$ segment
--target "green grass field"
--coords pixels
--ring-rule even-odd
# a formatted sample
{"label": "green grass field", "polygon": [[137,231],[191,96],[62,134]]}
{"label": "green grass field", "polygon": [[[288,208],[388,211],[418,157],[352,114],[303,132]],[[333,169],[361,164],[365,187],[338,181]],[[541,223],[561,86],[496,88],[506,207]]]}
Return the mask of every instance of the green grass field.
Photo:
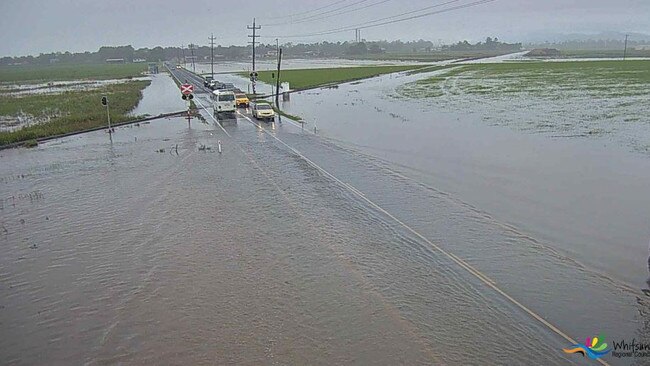
{"label": "green grass field", "polygon": [[27,83],[90,79],[97,80],[126,78],[140,76],[142,72],[149,68],[147,64],[139,63],[131,64],[81,64],[75,65],[61,64],[42,66],[6,66],[0,67],[0,82]]}
{"label": "green grass field", "polygon": [[113,123],[125,122],[136,118],[127,114],[137,105],[142,96],[141,90],[149,85],[151,81],[131,81],[124,83],[107,85],[97,89],[86,91],[72,91],[59,94],[31,95],[17,97],[9,95],[0,95],[0,115],[13,116],[22,113],[30,115],[36,118],[47,119],[46,115],[55,115],[49,122],[30,126],[11,132],[0,132],[0,145],[31,140],[39,138],[85,130],[106,125],[106,109],[101,104],[101,96],[107,95],[110,103],[111,119]]}
{"label": "green grass field", "polygon": [[[562,57],[585,58],[622,58],[623,56],[624,50],[561,50],[560,52]],[[628,49],[626,55],[628,57],[650,57],[650,50],[640,50]]]}
{"label": "green grass field", "polygon": [[[283,70],[281,74],[281,82],[289,82],[292,89],[307,89],[325,85],[340,83],[372,77],[385,74],[411,70],[422,67],[417,65],[408,65],[404,66],[378,66],[356,67],[331,68],[311,69]],[[271,84],[276,82],[272,77],[273,71],[261,71],[258,78],[260,81]],[[238,74],[247,78],[247,73],[242,73]]]}

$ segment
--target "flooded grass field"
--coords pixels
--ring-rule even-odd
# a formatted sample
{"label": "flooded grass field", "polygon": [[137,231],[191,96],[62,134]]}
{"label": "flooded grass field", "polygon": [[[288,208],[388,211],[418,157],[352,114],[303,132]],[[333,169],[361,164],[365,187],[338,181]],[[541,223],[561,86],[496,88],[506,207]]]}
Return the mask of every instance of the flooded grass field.
{"label": "flooded grass field", "polygon": [[106,109],[101,104],[102,96],[108,96],[112,115],[112,121],[116,123],[123,122],[134,118],[128,115],[138,103],[142,97],[142,90],[150,84],[150,80],[144,81],[133,81],[105,85],[95,89],[80,91],[67,91],[56,94],[32,94],[19,96],[0,94],[0,115],[4,122],[0,129],[0,145],[88,129],[100,126],[107,125]]}
{"label": "flooded grass field", "polygon": [[26,65],[6,66],[0,67],[0,83],[4,84],[11,83],[28,83],[48,82],[89,79],[93,80],[116,79],[136,77],[141,75],[147,69],[147,65],[142,63],[125,63],[123,64],[64,64],[42,65]]}
{"label": "flooded grass field", "polygon": [[106,109],[100,104],[102,96],[108,96],[111,111],[112,121],[116,123],[130,120],[139,115],[132,113],[142,98],[142,91],[151,84],[151,78],[143,76],[144,64],[90,64],[84,65],[16,66],[0,68],[0,145],[28,141],[35,142],[35,139],[93,128],[107,124]]}
{"label": "flooded grass field", "polygon": [[650,153],[650,119],[644,111],[646,101],[650,99],[650,61],[642,60],[624,61],[544,62],[478,64],[457,66],[440,71],[435,75],[399,87],[397,91],[400,96],[419,99],[428,104],[434,104],[448,110],[473,110],[486,122],[493,125],[503,125],[522,131],[545,134],[555,137],[597,137],[615,144],[624,145],[638,152]]}

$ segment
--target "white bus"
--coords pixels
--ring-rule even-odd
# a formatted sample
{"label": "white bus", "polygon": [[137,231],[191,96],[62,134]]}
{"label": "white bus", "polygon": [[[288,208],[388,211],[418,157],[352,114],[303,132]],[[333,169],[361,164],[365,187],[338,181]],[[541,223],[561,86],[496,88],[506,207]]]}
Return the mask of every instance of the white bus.
{"label": "white bus", "polygon": [[230,91],[220,90],[214,90],[213,93],[213,104],[214,114],[218,116],[228,114],[234,116],[236,109],[236,100],[234,92]]}

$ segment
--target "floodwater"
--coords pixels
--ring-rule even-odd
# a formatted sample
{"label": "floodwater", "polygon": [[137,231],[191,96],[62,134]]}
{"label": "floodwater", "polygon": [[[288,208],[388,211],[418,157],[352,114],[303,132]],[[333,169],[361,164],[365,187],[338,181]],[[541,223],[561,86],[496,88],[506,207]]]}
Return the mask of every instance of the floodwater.
{"label": "floodwater", "polygon": [[[650,160],[646,154],[634,151],[605,137],[593,136],[589,138],[551,138],[547,135],[525,134],[504,126],[486,124],[482,119],[488,107],[468,102],[451,112],[445,102],[411,100],[393,97],[396,87],[429,75],[386,76],[340,86],[336,89],[321,89],[292,94],[291,101],[284,104],[285,111],[305,118],[308,129],[318,128],[319,136],[401,166],[411,175],[494,215],[501,221],[518,227],[558,250],[635,288],[641,288],[647,277],[648,242],[650,238],[650,195],[646,194],[650,183]],[[639,139],[650,139],[650,129],[638,127]]]}
{"label": "floodwater", "polygon": [[[117,130],[111,144],[105,132],[96,132],[44,144],[33,150],[20,149],[2,152],[2,197],[14,197],[3,202],[0,263],[2,335],[0,345],[2,364],[162,363],[177,364],[498,364],[564,364],[583,361],[560,352],[567,343],[483,285],[478,279],[315,170],[246,121],[224,123],[231,138],[214,125],[176,118]],[[385,174],[382,167],[308,135],[289,125],[276,131],[302,145],[313,147],[310,153],[332,153],[325,161],[359,174],[346,174],[344,180],[366,182],[360,188],[379,189],[390,198],[391,188],[403,187],[401,193],[416,198],[423,191],[398,177]],[[399,196],[382,204],[399,214],[412,211]],[[429,220],[453,219],[440,209]],[[222,141],[223,153],[216,152],[218,141]],[[212,149],[199,152],[202,145]]]}
{"label": "floodwater", "polygon": [[[312,59],[282,59],[282,69],[298,69],[321,68],[343,67],[362,66],[397,65],[406,65],[420,63],[415,61],[398,61],[390,60],[386,61],[370,60],[327,59],[321,59],[316,58]],[[251,61],[223,61],[215,60],[214,69],[214,73],[237,72],[250,71],[252,67]],[[277,70],[277,61],[274,59],[256,60],[256,70]],[[211,63],[195,63],[196,72],[200,74],[206,74],[211,72],[212,68]],[[185,66],[188,70],[192,70],[192,65],[188,62]],[[429,63],[423,63],[424,66]]]}
{"label": "floodwater", "polygon": [[146,115],[153,116],[161,114],[182,111],[188,109],[188,103],[181,98],[181,94],[179,89],[169,74],[164,73],[150,75],[151,84],[143,90],[143,96],[139,103],[131,113],[133,115]]}
{"label": "floodwater", "polygon": [[[306,128],[287,122],[255,125],[244,118],[223,121],[223,129],[204,113],[207,123],[174,118],[118,129],[112,138],[100,131],[49,142],[36,148],[0,151],[0,313],[0,364],[387,364],[589,364],[580,356],[563,353],[569,342],[523,309],[530,311],[578,341],[603,331],[609,341],[648,337],[649,300],[620,278],[621,270],[600,273],[589,263],[614,264],[598,251],[588,257],[571,239],[555,240],[566,232],[546,229],[532,218],[570,215],[560,210],[541,215],[550,203],[562,205],[564,196],[546,203],[550,195],[526,196],[541,185],[533,168],[523,168],[548,158],[545,174],[558,174],[560,154],[554,142],[523,136],[461,116],[420,111],[416,105],[381,97],[387,88],[404,80],[389,76],[368,81],[293,95],[286,107],[308,119]],[[646,162],[622,151],[616,156],[632,195],[645,178],[629,173]],[[623,254],[598,242],[588,250],[602,247],[614,257]],[[589,169],[564,176],[568,181],[580,173],[591,180]],[[197,104],[210,107],[205,96],[197,92]],[[564,150],[577,154],[580,150],[565,140]],[[521,196],[494,206],[518,189]],[[517,212],[522,222],[504,219]],[[620,230],[621,220],[612,221],[613,230]],[[585,223],[576,218],[570,223],[579,228]],[[546,176],[547,188],[558,183]],[[607,359],[613,364],[626,364],[625,360]]]}

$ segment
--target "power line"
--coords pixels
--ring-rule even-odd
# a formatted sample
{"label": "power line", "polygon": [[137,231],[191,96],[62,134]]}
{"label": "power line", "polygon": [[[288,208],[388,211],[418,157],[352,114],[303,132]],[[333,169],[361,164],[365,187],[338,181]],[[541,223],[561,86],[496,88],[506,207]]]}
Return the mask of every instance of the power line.
{"label": "power line", "polygon": [[[392,0],[382,0],[377,2],[365,5],[361,7],[357,8],[340,11],[342,9],[337,9],[338,11],[322,17],[307,17],[296,21],[284,23],[279,23],[267,24],[264,26],[279,26],[297,24],[308,22],[314,22],[319,21],[333,17],[339,15],[346,14],[357,11],[365,9],[385,3]],[[356,5],[360,3],[355,4],[350,5]],[[325,13],[318,15],[324,15]]]}
{"label": "power line", "polygon": [[392,19],[421,12],[427,10],[431,9],[436,8],[458,2],[463,0],[450,0],[445,2],[429,6],[419,9],[403,13],[385,17],[357,24],[353,27],[358,27],[364,25],[380,22],[386,20]]}
{"label": "power line", "polygon": [[264,26],[273,26],[284,25],[301,22],[311,20],[320,16],[325,15],[355,6],[362,3],[369,1],[367,0],[359,0],[352,3],[345,5],[341,6],[337,8],[316,14],[314,14],[304,17],[299,20],[295,22],[285,22],[268,24],[264,24]]}
{"label": "power line", "polygon": [[[480,0],[440,10],[410,16],[405,18],[390,20],[382,22],[379,19],[354,25],[346,26],[309,34],[295,35],[279,35],[269,36],[267,37],[280,38],[299,38],[325,35],[346,32],[356,29],[365,29],[370,28],[406,21],[423,17],[457,10],[476,6],[496,1],[498,0]],[[432,6],[437,7],[460,1],[461,0],[452,0],[445,3]],[[384,18],[383,19],[392,18],[405,15],[406,13]],[[420,9],[420,10],[409,12],[410,13],[419,12],[424,9]]]}
{"label": "power line", "polygon": [[[381,18],[356,24],[352,26],[345,26],[337,28],[332,29],[331,31],[335,30],[348,31],[352,29],[357,29],[362,26],[375,23],[400,17],[417,13],[431,9],[447,5],[458,2],[463,0],[451,0],[441,3],[437,4],[418,9],[411,11],[406,12]],[[314,34],[322,33],[323,32],[318,32]],[[330,32],[328,31],[322,31],[325,32]]]}
{"label": "power line", "polygon": [[265,18],[268,19],[277,19],[290,18],[301,15],[307,14],[313,12],[314,12],[325,9],[332,6],[333,6],[344,2],[348,0],[340,0],[333,3],[314,9],[302,12],[286,15],[271,17]]}

